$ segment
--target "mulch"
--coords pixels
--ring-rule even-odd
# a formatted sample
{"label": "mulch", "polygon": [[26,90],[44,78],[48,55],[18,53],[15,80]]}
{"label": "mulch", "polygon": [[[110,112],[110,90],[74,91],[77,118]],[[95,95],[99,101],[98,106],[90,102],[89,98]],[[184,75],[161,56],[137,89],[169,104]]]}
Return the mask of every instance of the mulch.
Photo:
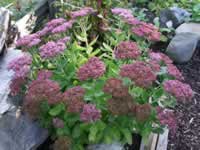
{"label": "mulch", "polygon": [[192,60],[185,64],[179,65],[176,66],[181,70],[185,78],[185,82],[191,85],[192,88],[195,93],[195,95],[191,102],[185,103],[178,103],[177,108],[176,106],[175,111],[177,118],[177,130],[174,134],[170,133],[169,138],[168,150],[200,150],[200,51],[199,47],[195,54],[192,59]]}

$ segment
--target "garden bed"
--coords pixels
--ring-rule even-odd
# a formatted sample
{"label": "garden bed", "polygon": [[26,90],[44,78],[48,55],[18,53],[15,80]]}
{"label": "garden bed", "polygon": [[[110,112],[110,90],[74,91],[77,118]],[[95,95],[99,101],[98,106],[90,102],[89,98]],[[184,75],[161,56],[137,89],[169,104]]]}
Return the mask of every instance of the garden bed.
{"label": "garden bed", "polygon": [[191,102],[185,104],[183,103],[179,103],[175,109],[177,117],[177,122],[178,128],[175,134],[171,134],[169,140],[168,150],[190,150],[188,149],[198,150],[200,146],[200,125],[199,127],[200,121],[200,52],[198,48],[196,53],[191,61],[186,64],[181,65],[177,65],[178,67],[182,72],[185,78],[186,82],[190,84],[195,92],[196,92],[195,96]]}

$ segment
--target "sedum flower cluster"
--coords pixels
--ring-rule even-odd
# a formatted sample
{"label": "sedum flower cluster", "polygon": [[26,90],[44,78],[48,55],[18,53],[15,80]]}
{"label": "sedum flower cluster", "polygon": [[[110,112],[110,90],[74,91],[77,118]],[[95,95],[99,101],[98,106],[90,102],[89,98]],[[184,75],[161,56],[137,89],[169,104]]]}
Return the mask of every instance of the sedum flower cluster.
{"label": "sedum flower cluster", "polygon": [[88,62],[80,67],[77,73],[77,75],[79,79],[80,80],[82,81],[87,80],[93,78],[94,78],[94,79],[99,77],[103,75],[105,71],[105,64],[97,57],[93,57],[89,59]]}
{"label": "sedum flower cluster", "polygon": [[131,31],[136,35],[140,37],[143,37],[151,41],[159,41],[160,39],[161,34],[160,33],[158,29],[158,28],[151,24],[146,23],[142,21],[140,21],[132,15],[132,12],[130,10],[121,8],[114,8],[110,11],[115,15],[117,15],[119,16],[123,19],[125,23],[129,24],[131,27]]}
{"label": "sedum flower cluster", "polygon": [[131,79],[137,86],[140,86],[146,88],[151,86],[156,79],[156,76],[150,66],[144,62],[140,61],[138,61],[132,64],[127,64],[122,66],[120,70],[120,75],[123,77],[127,77]]}
{"label": "sedum flower cluster", "polygon": [[120,42],[118,46],[115,49],[114,53],[116,58],[119,59],[135,59],[139,57],[141,53],[137,45],[137,43],[129,41],[122,41],[124,42]]}

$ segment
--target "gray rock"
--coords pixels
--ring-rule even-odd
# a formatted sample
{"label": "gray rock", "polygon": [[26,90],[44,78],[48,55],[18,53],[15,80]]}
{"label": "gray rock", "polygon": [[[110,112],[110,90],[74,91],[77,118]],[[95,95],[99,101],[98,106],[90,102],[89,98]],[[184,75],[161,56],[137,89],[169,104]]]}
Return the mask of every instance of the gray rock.
{"label": "gray rock", "polygon": [[56,2],[57,4],[58,0],[48,0],[49,9],[50,15],[51,18],[55,18],[56,15],[59,11],[59,6],[56,6]]}
{"label": "gray rock", "polygon": [[176,34],[187,32],[196,34],[200,36],[200,23],[185,23],[181,25],[176,29]]}
{"label": "gray rock", "polygon": [[18,118],[16,118],[15,112],[9,112],[1,117],[0,120],[0,150],[36,150],[37,147],[45,141],[48,135],[48,134],[47,130],[42,129],[37,122],[32,121],[27,117],[23,115],[22,115]]}
{"label": "gray rock", "polygon": [[124,148],[122,147],[124,146],[118,143],[114,143],[112,144],[103,144],[91,145],[87,147],[87,150],[123,150]]}
{"label": "gray rock", "polygon": [[8,32],[8,31],[10,24],[10,14],[9,10],[8,10],[4,8],[0,8],[0,54],[2,53],[4,48]]}
{"label": "gray rock", "polygon": [[172,26],[175,28],[177,27],[189,18],[191,14],[186,11],[186,10],[176,7],[172,7],[172,8],[162,10],[160,13],[159,19],[160,21],[160,26],[164,28],[169,26],[168,25],[167,23],[172,22]]}
{"label": "gray rock", "polygon": [[189,19],[191,15],[191,13],[190,13],[184,9],[177,7],[171,7],[170,9],[176,17],[177,18],[179,23],[182,23],[188,20],[189,20]]}
{"label": "gray rock", "polygon": [[13,73],[12,71],[8,71],[7,67],[9,62],[15,58],[21,55],[23,53],[19,50],[10,49],[2,56],[1,57],[3,58],[0,58],[0,82],[1,80],[0,89],[0,114],[2,114],[8,111],[12,108],[12,104],[11,104],[7,101],[8,97],[10,91],[9,86],[12,79]]}
{"label": "gray rock", "polygon": [[178,34],[173,38],[168,47],[166,53],[174,62],[179,63],[184,63],[189,61],[192,57],[196,49],[198,42],[200,38],[197,34],[189,33],[181,33],[179,34]]}

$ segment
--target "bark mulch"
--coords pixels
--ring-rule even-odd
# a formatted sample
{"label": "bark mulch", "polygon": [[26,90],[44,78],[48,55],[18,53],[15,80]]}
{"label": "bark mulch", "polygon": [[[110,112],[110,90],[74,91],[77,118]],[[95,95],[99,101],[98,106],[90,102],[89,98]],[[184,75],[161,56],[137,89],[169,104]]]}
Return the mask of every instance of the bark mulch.
{"label": "bark mulch", "polygon": [[177,133],[171,134],[169,135],[169,139],[168,150],[200,150],[200,49],[198,49],[196,53],[193,57],[191,61],[185,64],[179,65],[177,65],[183,74],[185,78],[185,82],[191,85],[191,86],[195,93],[195,95],[192,101],[184,104],[185,103],[179,103],[175,109],[175,112],[177,116],[177,124],[178,128],[176,132]]}

